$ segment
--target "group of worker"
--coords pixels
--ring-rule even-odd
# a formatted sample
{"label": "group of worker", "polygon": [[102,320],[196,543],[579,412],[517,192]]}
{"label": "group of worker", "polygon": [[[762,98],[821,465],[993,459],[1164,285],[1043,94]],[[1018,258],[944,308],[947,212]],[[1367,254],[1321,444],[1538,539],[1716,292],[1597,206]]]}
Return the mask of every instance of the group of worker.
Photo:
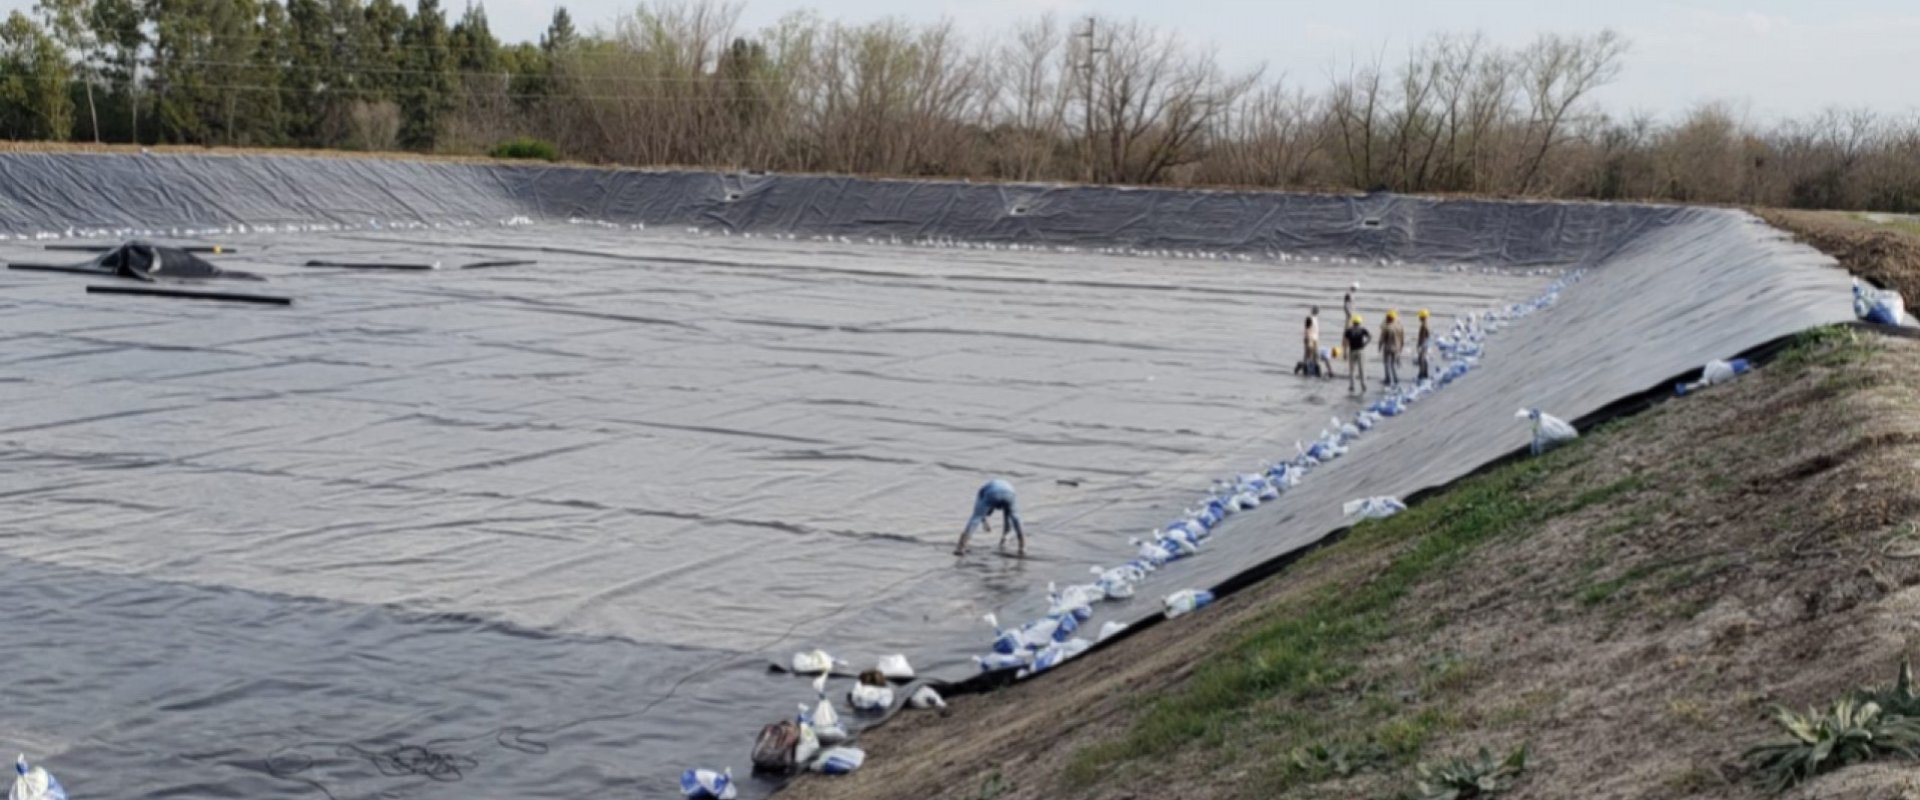
{"label": "group of worker", "polygon": [[[1333,378],[1333,360],[1344,356],[1348,368],[1349,391],[1366,392],[1367,386],[1363,355],[1375,337],[1365,326],[1364,318],[1355,310],[1355,298],[1360,288],[1357,282],[1350,285],[1342,303],[1346,322],[1340,343],[1327,348],[1320,345],[1319,307],[1313,306],[1305,321],[1304,358],[1295,368],[1296,374]],[[984,527],[991,531],[990,516],[998,511],[1003,519],[999,547],[1004,550],[1009,532],[1017,537],[1018,555],[1025,556],[1025,536],[1016,508],[1017,501],[1013,487],[1005,480],[996,478],[981,487],[976,495],[973,512],[954,550],[955,556],[964,556],[974,530]],[[1400,365],[1407,338],[1396,310],[1388,310],[1378,337],[1386,387],[1401,386]],[[1422,308],[1417,314],[1419,325],[1414,351],[1416,382],[1429,379],[1429,351],[1433,338],[1429,324],[1429,312]]]}
{"label": "group of worker", "polygon": [[[1375,337],[1365,326],[1364,318],[1355,310],[1355,298],[1360,286],[1355,283],[1350,285],[1343,302],[1345,326],[1340,343],[1327,348],[1320,345],[1319,307],[1313,305],[1305,321],[1304,358],[1295,368],[1295,373],[1331,379],[1334,375],[1333,360],[1344,357],[1348,368],[1349,392],[1366,392],[1367,384],[1363,355]],[[1407,340],[1397,310],[1388,310],[1377,340],[1384,369],[1384,385],[1391,388],[1401,385],[1400,373],[1401,357]],[[1419,325],[1414,352],[1417,381],[1429,379],[1429,351],[1432,340],[1428,311],[1423,309],[1418,312]]]}

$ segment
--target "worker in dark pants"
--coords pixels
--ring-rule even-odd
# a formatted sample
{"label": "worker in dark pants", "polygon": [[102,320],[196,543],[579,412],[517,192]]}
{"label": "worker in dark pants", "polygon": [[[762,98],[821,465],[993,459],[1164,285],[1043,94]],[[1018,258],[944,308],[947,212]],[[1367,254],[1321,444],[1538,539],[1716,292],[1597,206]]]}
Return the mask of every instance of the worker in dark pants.
{"label": "worker in dark pants", "polygon": [[1386,314],[1381,330],[1379,339],[1384,371],[1384,385],[1388,387],[1400,386],[1399,375],[1400,360],[1405,338],[1404,330],[1398,320],[1397,310],[1389,310]]}
{"label": "worker in dark pants", "polygon": [[1371,341],[1371,335],[1364,326],[1363,318],[1357,314],[1350,316],[1349,324],[1344,334],[1349,376],[1349,392],[1355,391],[1355,383],[1358,382],[1358,391],[1366,392],[1363,356],[1366,348]]}
{"label": "worker in dark pants", "polygon": [[1432,336],[1429,324],[1429,310],[1422,309],[1418,312],[1419,326],[1417,337],[1416,364],[1418,370],[1417,381],[1421,383],[1430,379],[1430,366],[1429,349],[1431,345]]}
{"label": "worker in dark pants", "polygon": [[1024,531],[1017,513],[1015,492],[1012,486],[1004,480],[995,478],[983,485],[977,494],[973,512],[953,553],[958,556],[966,555],[967,544],[976,527],[990,527],[990,516],[996,511],[1003,513],[1003,530],[999,545],[1003,550],[1007,535],[1010,531],[1018,536],[1019,556],[1024,557],[1025,549]]}

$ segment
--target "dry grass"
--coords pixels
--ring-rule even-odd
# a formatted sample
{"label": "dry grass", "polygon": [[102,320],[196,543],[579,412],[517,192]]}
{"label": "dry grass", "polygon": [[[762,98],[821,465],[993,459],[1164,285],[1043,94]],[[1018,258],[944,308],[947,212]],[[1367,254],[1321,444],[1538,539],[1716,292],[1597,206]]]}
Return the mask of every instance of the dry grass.
{"label": "dry grass", "polygon": [[1857,213],[1776,209],[1753,209],[1768,223],[1788,231],[1799,240],[1833,256],[1846,269],[1884,286],[1896,289],[1906,298],[1920,297],[1920,223],[1898,220],[1878,223]]}

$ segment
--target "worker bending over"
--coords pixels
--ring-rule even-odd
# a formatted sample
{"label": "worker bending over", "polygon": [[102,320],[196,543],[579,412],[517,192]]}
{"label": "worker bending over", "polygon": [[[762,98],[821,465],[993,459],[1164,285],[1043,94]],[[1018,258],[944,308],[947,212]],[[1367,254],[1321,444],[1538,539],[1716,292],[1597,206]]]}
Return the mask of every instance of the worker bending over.
{"label": "worker bending over", "polygon": [[976,527],[984,526],[990,530],[990,517],[995,510],[1003,513],[1003,529],[998,547],[1004,549],[1007,534],[1011,531],[1018,536],[1019,555],[1024,557],[1025,547],[1024,533],[1016,508],[1016,497],[1013,487],[1003,479],[995,478],[983,485],[977,493],[973,511],[954,551],[955,556],[966,555],[967,544]]}

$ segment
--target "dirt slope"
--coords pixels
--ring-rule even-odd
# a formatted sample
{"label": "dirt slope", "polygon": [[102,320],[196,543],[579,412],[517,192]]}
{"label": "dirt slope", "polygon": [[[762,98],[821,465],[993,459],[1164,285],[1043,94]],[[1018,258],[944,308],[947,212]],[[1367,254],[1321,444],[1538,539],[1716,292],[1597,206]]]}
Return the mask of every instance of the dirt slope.
{"label": "dirt slope", "polygon": [[[1529,765],[1510,798],[1765,797],[1738,761],[1742,750],[1773,737],[1768,706],[1824,704],[1852,687],[1888,679],[1920,633],[1920,384],[1914,341],[1842,333],[1823,336],[1764,370],[1595,433],[1566,450],[1470,480],[1394,519],[1364,526],[1288,572],[1187,619],[1159,627],[1033,683],[958,701],[944,714],[910,714],[861,741],[871,758],[855,777],[803,780],[781,795],[785,799],[1402,797],[1410,794],[1416,764],[1490,748],[1496,757],[1525,744]],[[1920,798],[1920,772],[1907,765],[1855,767],[1817,780],[1789,797]]]}
{"label": "dirt slope", "polygon": [[1920,223],[1908,221],[1875,222],[1866,215],[1849,212],[1755,209],[1755,213],[1774,226],[1787,230],[1799,240],[1832,256],[1851,272],[1898,291],[1906,298],[1920,298]]}

